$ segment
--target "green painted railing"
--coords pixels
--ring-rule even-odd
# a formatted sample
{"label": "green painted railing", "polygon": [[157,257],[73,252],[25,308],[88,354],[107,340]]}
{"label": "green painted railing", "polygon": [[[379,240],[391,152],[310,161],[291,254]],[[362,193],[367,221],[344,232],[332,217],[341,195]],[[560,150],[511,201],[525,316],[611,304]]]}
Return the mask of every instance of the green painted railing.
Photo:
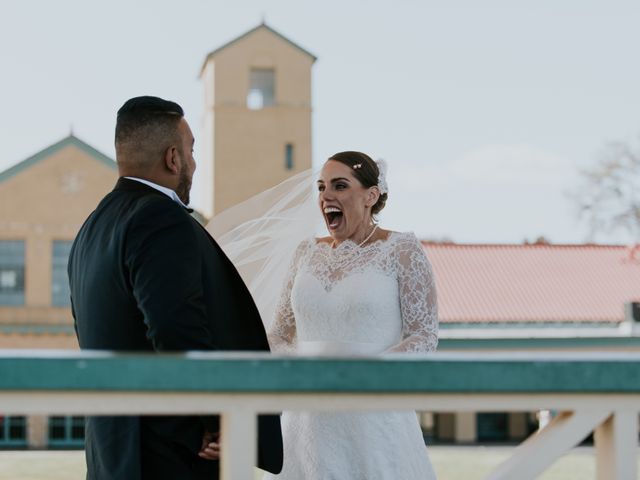
{"label": "green painted railing", "polygon": [[525,393],[557,392],[564,393],[640,393],[640,353],[569,354],[501,354],[443,353],[420,356],[402,355],[383,358],[316,358],[284,357],[251,353],[115,354],[104,352],[61,353],[42,351],[0,351],[0,390],[67,390],[163,392],[173,391],[192,392],[327,392],[443,393],[448,392],[498,393],[502,392]]}

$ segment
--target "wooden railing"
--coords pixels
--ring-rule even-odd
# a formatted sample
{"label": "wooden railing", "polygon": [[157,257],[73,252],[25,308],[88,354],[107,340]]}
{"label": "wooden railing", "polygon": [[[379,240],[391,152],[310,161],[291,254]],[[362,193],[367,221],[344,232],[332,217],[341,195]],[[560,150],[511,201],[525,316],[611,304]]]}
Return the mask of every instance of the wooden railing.
{"label": "wooden railing", "polygon": [[1,351],[0,356],[0,412],[7,414],[89,415],[94,414],[221,414],[223,443],[221,463],[222,479],[252,479],[255,444],[256,414],[289,410],[389,410],[396,409],[444,412],[534,411],[546,409],[561,412],[550,423],[516,448],[513,456],[496,468],[487,479],[532,479],[594,431],[598,480],[637,480],[638,414],[640,410],[640,353],[581,354],[439,353],[426,356],[390,356],[382,358],[330,358],[284,357],[247,353],[198,353],[153,355],[55,351]]}

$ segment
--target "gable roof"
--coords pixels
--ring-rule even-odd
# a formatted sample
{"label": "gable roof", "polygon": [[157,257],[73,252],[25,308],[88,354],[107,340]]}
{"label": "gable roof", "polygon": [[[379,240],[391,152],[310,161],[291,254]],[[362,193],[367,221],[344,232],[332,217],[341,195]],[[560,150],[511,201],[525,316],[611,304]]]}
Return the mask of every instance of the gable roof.
{"label": "gable roof", "polygon": [[117,167],[115,161],[106,155],[100,152],[83,141],[79,139],[71,133],[69,136],[44,149],[32,156],[24,160],[4,171],[0,172],[0,182],[5,181],[41,161],[49,157],[67,146],[72,145],[78,148],[106,166],[115,170]]}
{"label": "gable roof", "polygon": [[214,56],[219,52],[249,36],[260,29],[265,29],[291,45],[313,59],[314,63],[317,59],[317,57],[308,51],[275,30],[263,22],[252,29],[219,47],[207,54],[202,66],[201,71],[202,72],[209,59]]}
{"label": "gable roof", "polygon": [[640,301],[640,258],[635,257],[637,250],[622,246],[598,245],[475,245],[443,244],[423,242],[424,248],[432,264],[436,277],[440,318],[442,322],[461,323],[513,322],[599,322],[618,323],[624,319],[624,303],[632,301]]}

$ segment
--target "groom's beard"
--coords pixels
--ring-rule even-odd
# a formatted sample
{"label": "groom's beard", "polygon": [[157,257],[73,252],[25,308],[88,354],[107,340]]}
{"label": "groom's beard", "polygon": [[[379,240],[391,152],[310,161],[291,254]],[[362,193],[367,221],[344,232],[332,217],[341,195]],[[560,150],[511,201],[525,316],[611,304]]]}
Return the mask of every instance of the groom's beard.
{"label": "groom's beard", "polygon": [[176,194],[185,205],[188,205],[190,200],[190,190],[192,182],[191,178],[189,178],[187,174],[181,173],[179,180],[178,186],[176,188]]}

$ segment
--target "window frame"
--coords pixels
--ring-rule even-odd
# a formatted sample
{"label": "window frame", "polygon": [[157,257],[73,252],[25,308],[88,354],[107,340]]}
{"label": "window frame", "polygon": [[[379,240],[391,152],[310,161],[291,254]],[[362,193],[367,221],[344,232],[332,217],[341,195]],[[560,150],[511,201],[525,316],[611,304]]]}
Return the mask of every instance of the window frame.
{"label": "window frame", "polygon": [[[48,418],[47,431],[47,439],[49,448],[62,449],[70,449],[83,448],[85,441],[85,417],[81,416],[51,416]],[[53,438],[53,428],[63,428],[63,436],[60,438]],[[78,428],[82,424],[82,438],[74,438],[73,433],[74,428]]]}
{"label": "window frame", "polygon": [[26,243],[24,239],[0,239],[0,277],[5,272],[16,272],[16,281],[17,287],[14,289],[4,288],[0,283],[0,307],[20,307],[25,305],[26,283]]}
{"label": "window frame", "polygon": [[[251,67],[249,71],[249,77],[248,88],[246,98],[246,105],[249,110],[262,110],[276,105],[276,72],[275,68],[265,68]],[[263,88],[260,88],[262,83]],[[264,88],[265,84],[267,88]]]}
{"label": "window frame", "polygon": [[[51,244],[51,305],[55,307],[60,307],[65,308],[71,306],[69,284],[67,270],[69,255],[73,241],[71,240],[53,240]],[[56,255],[57,246],[63,250],[66,250],[66,258],[64,262],[59,261],[60,257]],[[59,291],[55,291],[60,288],[60,283],[57,281],[61,279],[64,286]]]}
{"label": "window frame", "polygon": [[[27,447],[28,428],[27,417],[25,416],[16,416],[2,415],[2,424],[0,424],[0,449],[6,448]],[[24,433],[23,437],[19,438],[11,438],[11,428],[16,428],[14,427],[22,428]]]}

